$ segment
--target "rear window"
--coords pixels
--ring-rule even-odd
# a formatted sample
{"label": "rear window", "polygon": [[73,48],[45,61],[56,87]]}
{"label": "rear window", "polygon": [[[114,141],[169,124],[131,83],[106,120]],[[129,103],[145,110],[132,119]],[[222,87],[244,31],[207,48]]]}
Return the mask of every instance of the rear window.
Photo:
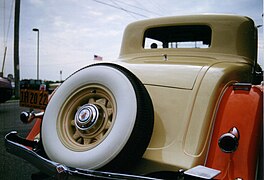
{"label": "rear window", "polygon": [[147,49],[164,48],[206,48],[210,47],[211,43],[211,41],[212,31],[210,27],[205,25],[186,25],[184,26],[172,26],[158,27],[147,29],[144,34],[143,48]]}

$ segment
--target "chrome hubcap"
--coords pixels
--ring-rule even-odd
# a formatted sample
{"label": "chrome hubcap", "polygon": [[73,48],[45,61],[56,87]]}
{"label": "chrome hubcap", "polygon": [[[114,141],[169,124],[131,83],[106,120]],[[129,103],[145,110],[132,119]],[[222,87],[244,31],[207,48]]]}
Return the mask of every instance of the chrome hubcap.
{"label": "chrome hubcap", "polygon": [[98,119],[99,115],[99,111],[95,104],[86,104],[79,108],[75,115],[75,124],[78,129],[83,131],[88,130],[93,127],[96,123]]}

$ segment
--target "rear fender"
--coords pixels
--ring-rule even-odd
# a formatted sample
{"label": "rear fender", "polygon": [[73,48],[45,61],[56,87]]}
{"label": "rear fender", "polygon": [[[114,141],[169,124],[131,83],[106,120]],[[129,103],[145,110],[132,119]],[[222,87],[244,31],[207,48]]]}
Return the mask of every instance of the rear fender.
{"label": "rear fender", "polygon": [[27,136],[26,139],[29,140],[33,141],[40,133],[42,118],[37,118],[34,125]]}
{"label": "rear fender", "polygon": [[[256,169],[259,152],[261,141],[263,105],[263,93],[260,86],[252,86],[249,84],[243,84],[237,83],[227,89],[221,100],[216,118],[210,146],[206,163],[206,166],[219,170],[223,172],[214,179],[232,179],[239,178],[251,180],[255,179]],[[224,134],[229,132],[234,127],[238,130],[239,134],[238,147],[233,151],[228,153],[221,150],[218,144],[219,138]]]}

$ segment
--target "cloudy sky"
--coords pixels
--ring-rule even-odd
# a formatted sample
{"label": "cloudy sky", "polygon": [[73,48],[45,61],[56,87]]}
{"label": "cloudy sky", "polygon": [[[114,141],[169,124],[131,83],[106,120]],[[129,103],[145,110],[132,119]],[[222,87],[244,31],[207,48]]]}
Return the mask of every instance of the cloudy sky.
{"label": "cloudy sky", "polygon": [[[194,0],[128,0],[124,1],[120,0],[21,0],[20,19],[20,79],[25,79],[36,78],[36,56],[37,33],[31,30],[37,27],[40,31],[40,78],[47,80],[59,80],[61,70],[63,79],[82,67],[92,62],[94,54],[102,56],[106,60],[114,60],[118,58],[123,31],[127,24],[139,20],[156,17],[208,13],[225,13],[249,16],[254,20],[256,25],[263,25],[263,20],[262,16],[263,10],[263,0]],[[13,18],[14,0],[0,0],[0,40],[1,44],[0,55],[0,72],[2,67],[4,52],[4,46],[8,47],[4,71],[4,75],[13,74]],[[264,52],[263,33],[263,26],[259,30],[259,50]],[[263,54],[258,56],[263,68]]]}

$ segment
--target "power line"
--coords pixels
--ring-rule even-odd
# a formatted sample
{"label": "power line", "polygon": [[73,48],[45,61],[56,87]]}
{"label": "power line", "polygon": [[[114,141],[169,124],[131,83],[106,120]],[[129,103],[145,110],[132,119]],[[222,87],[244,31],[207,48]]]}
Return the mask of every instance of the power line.
{"label": "power line", "polygon": [[110,1],[119,7],[131,16],[136,19],[137,19],[134,15],[129,12],[117,4],[115,1],[112,0]]}
{"label": "power line", "polygon": [[148,16],[142,14],[132,11],[126,9],[119,6],[114,5],[107,3],[97,0],[92,0],[94,1],[101,4],[105,4],[104,5],[112,7],[126,12],[129,13],[140,16],[146,18],[148,18]]}
{"label": "power line", "polygon": [[150,0],[149,4],[153,5],[151,6],[153,7],[157,9],[157,10],[163,14],[166,14],[167,12],[167,10],[163,8],[164,7],[159,4],[160,1],[156,2],[155,0]]}
{"label": "power line", "polygon": [[8,21],[7,29],[7,33],[6,30],[6,26],[5,28],[6,24],[5,15],[6,9],[5,0],[4,0],[3,11],[3,19],[4,17],[3,22],[4,22],[3,27],[3,31],[4,35],[3,40],[4,52],[2,66],[1,72],[1,76],[3,76],[5,63],[7,51],[7,44],[9,35],[11,20],[13,9],[14,0],[12,1],[10,13]]}
{"label": "power line", "polygon": [[127,3],[119,0],[114,0],[125,5],[138,9],[155,15],[162,16],[156,12],[146,9],[148,8],[143,8],[143,7],[141,3],[137,1],[134,2],[136,2],[142,6],[142,7],[138,7],[138,6]]}
{"label": "power line", "polygon": [[14,0],[12,2],[9,18],[8,25],[6,40],[7,42],[9,35],[11,23],[11,20],[14,8]]}
{"label": "power line", "polygon": [[[3,14],[4,12],[3,16],[4,14],[4,19],[3,23],[4,21],[4,27],[3,25],[4,31],[4,46],[8,45],[7,44],[8,39],[10,30],[11,20],[13,12],[14,6],[14,0],[13,0],[11,5],[9,17],[8,21],[7,30],[5,26],[6,26],[5,17],[5,7],[6,9],[5,4],[5,0],[4,3],[4,7]],[[5,31],[6,30],[8,31]]]}

